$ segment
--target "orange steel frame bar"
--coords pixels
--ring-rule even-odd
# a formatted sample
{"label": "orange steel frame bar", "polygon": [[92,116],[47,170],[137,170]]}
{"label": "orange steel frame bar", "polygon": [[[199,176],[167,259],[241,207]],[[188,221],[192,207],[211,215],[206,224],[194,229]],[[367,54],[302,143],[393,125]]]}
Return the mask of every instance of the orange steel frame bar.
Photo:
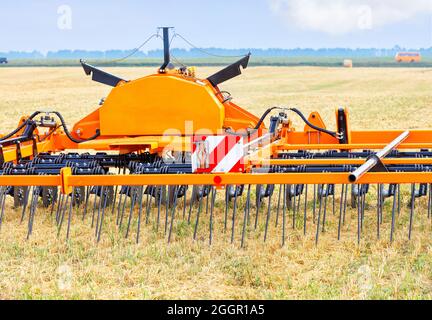
{"label": "orange steel frame bar", "polygon": [[[218,187],[222,187],[227,185],[256,184],[350,184],[348,177],[349,173],[333,173],[329,174],[323,173],[254,173],[246,174],[238,173],[216,174],[181,174],[127,175],[72,175],[69,168],[63,168],[60,175],[46,176],[37,176],[33,175],[23,176],[0,176],[0,186],[60,186],[63,193],[70,193],[73,187],[86,186],[103,186],[126,185],[134,186],[149,185],[212,185]],[[404,173],[395,172],[387,173],[378,173],[372,172],[364,175],[356,184],[395,183],[401,184],[405,183],[432,183],[432,172]]]}

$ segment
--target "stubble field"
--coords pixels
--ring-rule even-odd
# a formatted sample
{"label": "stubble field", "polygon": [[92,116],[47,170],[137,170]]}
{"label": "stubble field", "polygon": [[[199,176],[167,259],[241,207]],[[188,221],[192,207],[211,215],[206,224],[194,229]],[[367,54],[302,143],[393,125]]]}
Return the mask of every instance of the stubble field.
{"label": "stubble field", "polygon": [[[426,198],[417,200],[413,238],[408,242],[408,188],[404,189],[402,212],[397,221],[396,241],[390,244],[388,239],[391,201],[387,199],[381,239],[376,239],[375,187],[371,186],[361,244],[356,244],[357,210],[349,210],[340,242],[336,238],[339,194],[336,194],[336,215],[328,214],[327,232],[321,234],[318,246],[314,243],[315,229],[312,219],[308,216],[307,235],[303,236],[301,216],[294,231],[291,226],[291,215],[287,214],[287,242],[281,249],[281,223],[276,228],[274,209],[268,242],[263,243],[263,228],[248,227],[246,248],[238,248],[242,213],[240,208],[234,244],[230,243],[230,231],[223,233],[223,205],[222,196],[216,209],[216,227],[213,246],[208,245],[208,216],[203,214],[197,242],[192,240],[193,226],[179,220],[175,230],[175,241],[168,245],[162,230],[155,234],[153,215],[149,225],[141,227],[141,243],[135,244],[133,236],[124,239],[124,228],[117,230],[114,216],[108,215],[101,243],[96,244],[89,219],[83,222],[79,213],[74,214],[71,239],[66,242],[64,232],[57,238],[57,230],[49,212],[38,208],[33,236],[25,241],[27,223],[20,223],[21,211],[12,209],[12,202],[8,201],[0,234],[0,299],[168,299],[403,299],[432,298],[432,222],[427,217]],[[231,92],[236,103],[259,115],[270,105],[295,106],[305,112],[319,111],[329,127],[335,127],[334,109],[339,106],[350,107],[351,129],[408,129],[432,127],[432,70],[417,68],[358,68],[352,69],[300,67],[256,67],[245,70],[243,75],[222,85],[223,89]],[[0,132],[7,133],[16,127],[19,117],[37,110],[59,110],[70,125],[96,108],[100,99],[108,94],[109,87],[90,81],[80,68],[35,68],[0,68]],[[107,68],[128,80],[154,72],[154,68]],[[218,68],[198,68],[199,75],[207,76]],[[264,222],[264,209],[259,218]],[[135,233],[136,223],[135,217],[132,226]],[[294,118],[295,125],[303,125]]]}

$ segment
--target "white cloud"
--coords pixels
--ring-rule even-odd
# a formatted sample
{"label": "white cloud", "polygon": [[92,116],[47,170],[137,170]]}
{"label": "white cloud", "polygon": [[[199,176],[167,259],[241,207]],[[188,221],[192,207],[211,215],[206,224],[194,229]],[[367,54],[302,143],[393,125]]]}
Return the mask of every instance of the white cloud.
{"label": "white cloud", "polygon": [[289,23],[306,30],[318,31],[336,35],[345,34],[361,30],[373,29],[373,28],[413,19],[419,14],[432,14],[432,0],[329,0],[325,1],[321,0],[269,0],[270,9]]}

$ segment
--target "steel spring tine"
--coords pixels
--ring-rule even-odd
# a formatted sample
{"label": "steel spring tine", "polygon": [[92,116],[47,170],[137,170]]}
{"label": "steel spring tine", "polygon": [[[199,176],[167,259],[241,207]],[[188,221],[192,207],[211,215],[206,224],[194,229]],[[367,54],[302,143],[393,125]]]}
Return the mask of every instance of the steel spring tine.
{"label": "steel spring tine", "polygon": [[190,201],[190,205],[188,215],[188,224],[192,223],[191,222],[191,217],[194,201],[194,196],[196,192],[197,187],[194,185],[192,189],[192,191]]}
{"label": "steel spring tine", "polygon": [[413,222],[414,215],[415,201],[415,184],[412,184],[411,189],[411,200],[410,213],[409,224],[409,228],[408,239],[410,240],[411,238]]}
{"label": "steel spring tine", "polygon": [[[162,201],[163,188],[161,185],[159,189],[158,204],[157,221],[156,229],[158,232],[159,228],[160,220],[161,209]],[[148,209],[148,213],[150,209],[150,207],[149,206]]]}
{"label": "steel spring tine", "polygon": [[[357,241],[358,245],[360,244],[361,228],[361,219],[362,221],[361,212],[361,197],[360,194],[357,198],[357,221],[358,219],[357,228]],[[360,188],[359,189],[360,191]]]}
{"label": "steel spring tine", "polygon": [[107,203],[108,194],[106,194],[102,192],[103,200],[103,207],[99,224],[99,228],[97,236],[97,243],[101,242],[100,241],[102,230],[103,223],[105,214],[105,211]]}
{"label": "steel spring tine", "polygon": [[37,201],[38,195],[36,194],[38,190],[38,187],[34,187],[33,189],[32,196],[30,204],[29,213],[28,225],[27,240],[28,240],[32,232],[33,220],[35,210],[36,206],[35,205],[35,200],[37,204]]}
{"label": "steel spring tine", "polygon": [[296,193],[297,185],[294,184],[293,187],[294,190],[291,204],[292,214],[293,219],[292,220],[292,226],[293,230],[295,229],[296,215]]}
{"label": "steel spring tine", "polygon": [[198,228],[199,220],[200,215],[202,206],[203,192],[199,194],[199,203],[198,210],[197,214],[196,221],[194,229],[194,234],[193,239],[196,240]]}
{"label": "steel spring tine", "polygon": [[283,188],[281,184],[279,187],[279,189],[278,198],[276,214],[276,219],[275,224],[276,228],[278,226],[278,222],[280,209],[280,205],[282,189]]}
{"label": "steel spring tine", "polygon": [[234,199],[234,203],[232,219],[232,228],[231,239],[231,243],[233,243],[234,242],[235,228],[236,208],[237,210],[237,186],[235,186]]}
{"label": "steel spring tine", "polygon": [[171,239],[173,227],[175,217],[175,213],[177,205],[177,200],[179,189],[182,187],[180,186],[174,186],[174,201],[172,210],[171,214],[170,229],[169,228],[168,243],[172,242],[171,241]]}
{"label": "steel spring tine", "polygon": [[132,219],[133,215],[133,211],[134,209],[137,196],[136,187],[131,187],[131,200],[130,211],[128,219],[127,227],[126,229],[125,238],[128,238],[129,233]]}
{"label": "steel spring tine", "polygon": [[188,188],[186,187],[184,188],[186,188],[184,192],[183,207],[182,219],[184,220],[186,216],[186,212],[187,200],[187,192]]}
{"label": "steel spring tine", "polygon": [[168,224],[168,219],[170,203],[170,196],[171,186],[167,186],[166,191],[166,199],[165,204],[166,202],[165,213],[165,219],[164,232],[166,236]]}
{"label": "steel spring tine", "polygon": [[22,213],[21,218],[21,224],[24,221],[26,209],[28,201],[30,189],[32,188],[30,185],[28,188],[27,186],[24,197]]}
{"label": "steel spring tine", "polygon": [[283,192],[283,202],[282,219],[282,248],[285,244],[285,237],[286,219],[286,186],[284,183]]}
{"label": "steel spring tine", "polygon": [[209,210],[209,206],[210,192],[209,192],[206,198],[206,215],[207,215]]}
{"label": "steel spring tine", "polygon": [[270,193],[269,196],[268,203],[268,207],[266,221],[264,236],[264,242],[266,242],[268,229],[270,219],[271,209],[271,205],[272,193]]}
{"label": "steel spring tine", "polygon": [[246,230],[247,222],[248,218],[248,214],[250,205],[251,185],[249,183],[248,187],[247,196],[244,214],[243,224],[241,242],[241,248],[243,248],[244,247]]}
{"label": "steel spring tine", "polygon": [[[95,193],[94,197],[93,206],[92,215],[91,224],[91,228],[95,227],[94,226],[94,224],[96,209],[98,208],[97,203],[97,197]],[[121,222],[120,225],[121,227]]]}
{"label": "steel spring tine", "polygon": [[313,223],[315,223],[316,219],[316,204],[317,190],[317,186],[318,185],[314,184],[313,191],[314,196],[313,197]]}
{"label": "steel spring tine", "polygon": [[[99,224],[101,211],[102,207],[103,196],[102,196],[104,192],[104,188],[102,185],[101,190],[101,195],[99,197],[99,201],[97,217],[96,221],[95,232],[95,237],[97,237],[99,228]],[[97,187],[96,189],[96,194],[97,192]],[[73,193],[71,194],[74,195]],[[73,196],[72,197],[73,200]],[[96,195],[95,196],[96,198]]]}
{"label": "steel spring tine", "polygon": [[[124,199],[124,200],[120,215],[119,228],[121,228],[123,223],[124,215],[125,210],[128,198],[127,194],[125,194]],[[131,191],[131,189],[128,185],[127,190],[128,193],[132,192]],[[132,198],[132,195],[130,195],[130,198]]]}
{"label": "steel spring tine", "polygon": [[432,184],[429,184],[428,195],[428,207],[427,211],[428,213],[428,218],[431,218],[432,214]]}
{"label": "steel spring tine", "polygon": [[[147,192],[146,197],[146,224],[148,224],[149,223],[151,207],[152,199],[153,197],[149,194],[151,193]],[[155,204],[157,200],[158,202],[159,197],[157,197],[157,190],[156,186],[147,186],[147,190],[153,190],[150,192],[154,192],[155,196]],[[162,192],[160,189],[160,193]],[[144,189],[143,193],[145,191]],[[160,209],[160,204],[159,207]],[[149,189],[150,188],[152,189]]]}
{"label": "steel spring tine", "polygon": [[259,212],[261,205],[262,200],[261,199],[261,185],[257,185],[256,188],[260,188],[259,191],[260,192],[256,192],[257,196],[256,203],[256,211],[254,227],[255,231],[257,228],[258,222]]}
{"label": "steel spring tine", "polygon": [[[112,204],[112,210],[111,214],[114,215],[115,205],[117,198],[118,189],[118,185],[115,186],[114,194],[114,198]],[[116,174],[120,175],[121,171],[121,167],[118,168],[118,173]]]}
{"label": "steel spring tine", "polygon": [[325,230],[326,220],[327,204],[327,200],[329,195],[329,185],[327,184],[325,193],[324,206],[323,216],[322,227],[322,231],[324,234]]}
{"label": "steel spring tine", "polygon": [[57,236],[60,236],[61,229],[63,224],[65,212],[67,207],[68,207],[69,200],[69,196],[67,195],[65,195],[65,204],[63,209],[63,206],[61,212],[60,216],[60,220],[58,226],[58,231]]}
{"label": "steel spring tine", "polygon": [[315,245],[317,245],[319,240],[320,222],[321,217],[322,203],[322,198],[321,192],[318,192],[317,194],[319,198],[319,206],[317,218],[316,224],[317,222],[316,232],[315,241]]}
{"label": "steel spring tine", "polygon": [[143,208],[144,186],[140,186],[140,192],[139,205],[138,220],[137,227],[136,242],[138,245],[139,241],[141,224],[141,219]]}
{"label": "steel spring tine", "polygon": [[392,212],[391,224],[390,239],[391,244],[393,241],[395,225],[396,213],[396,205],[397,203],[396,192],[399,192],[397,186],[395,189],[395,193],[393,197]]}
{"label": "steel spring tine", "polygon": [[348,185],[346,185],[345,188],[344,205],[343,211],[342,224],[345,225],[346,213],[348,198]]}
{"label": "steel spring tine", "polygon": [[361,231],[363,231],[364,220],[365,214],[365,203],[366,205],[365,199],[366,195],[366,191],[365,189],[366,185],[362,185],[363,188],[360,199],[361,200],[360,205],[361,203]]}
{"label": "steel spring tine", "polygon": [[72,191],[71,200],[70,202],[68,218],[67,230],[66,235],[66,239],[69,239],[70,232],[70,228],[71,224],[73,204],[74,202],[75,189],[73,186]]}
{"label": "steel spring tine", "polygon": [[335,215],[335,192],[336,194],[335,186],[332,194],[332,215]]}
{"label": "steel spring tine", "polygon": [[116,225],[119,225],[120,221],[120,211],[123,195],[124,194],[120,193],[119,198],[119,199],[118,203],[117,208]]}
{"label": "steel spring tine", "polygon": [[6,198],[6,187],[1,187],[1,205],[0,222],[0,229],[1,231],[2,224],[4,217],[4,213]]}
{"label": "steel spring tine", "polygon": [[303,225],[304,235],[306,235],[307,227],[307,213],[308,195],[308,184],[306,184],[305,187],[305,193],[304,210],[304,218]]}
{"label": "steel spring tine", "polygon": [[[344,184],[342,184],[341,196],[340,201],[339,215],[338,226],[338,234],[337,239],[340,240],[341,236],[341,229],[343,213],[344,201],[345,189],[346,185]],[[346,202],[346,199],[345,200]]]}
{"label": "steel spring tine", "polygon": [[58,225],[60,221],[61,213],[64,201],[64,196],[62,192],[60,195],[58,204],[56,212],[56,224]]}
{"label": "steel spring tine", "polygon": [[[57,200],[58,202],[58,198],[57,193],[55,197],[53,196],[52,202],[51,205],[50,216],[52,217],[54,211],[55,203]],[[55,192],[58,192],[58,188],[57,191]]]}
{"label": "steel spring tine", "polygon": [[380,219],[381,197],[381,186],[379,183],[377,186],[377,239],[381,238],[380,237]]}
{"label": "steel spring tine", "polygon": [[216,192],[217,192],[216,188],[212,187],[212,192],[211,190],[212,196],[211,206],[210,210],[209,227],[209,245],[211,245],[213,240],[213,215],[215,203],[216,197]]}
{"label": "steel spring tine", "polygon": [[398,199],[397,208],[398,216],[400,215],[401,199],[400,184],[397,185],[398,195]]}
{"label": "steel spring tine", "polygon": [[84,221],[86,216],[88,205],[90,194],[90,186],[87,186],[86,189],[86,194],[84,208],[83,214],[82,221]]}
{"label": "steel spring tine", "polygon": [[225,201],[225,207],[224,224],[224,232],[226,232],[227,228],[228,213],[229,207],[229,194],[231,186],[229,185],[226,186]]}

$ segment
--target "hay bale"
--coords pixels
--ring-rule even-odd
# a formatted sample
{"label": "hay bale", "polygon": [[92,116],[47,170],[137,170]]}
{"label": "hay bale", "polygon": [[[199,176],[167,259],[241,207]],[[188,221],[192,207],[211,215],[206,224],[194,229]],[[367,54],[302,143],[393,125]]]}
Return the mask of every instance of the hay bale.
{"label": "hay bale", "polygon": [[350,59],[345,59],[343,62],[343,66],[346,68],[352,68],[353,66],[353,61]]}

